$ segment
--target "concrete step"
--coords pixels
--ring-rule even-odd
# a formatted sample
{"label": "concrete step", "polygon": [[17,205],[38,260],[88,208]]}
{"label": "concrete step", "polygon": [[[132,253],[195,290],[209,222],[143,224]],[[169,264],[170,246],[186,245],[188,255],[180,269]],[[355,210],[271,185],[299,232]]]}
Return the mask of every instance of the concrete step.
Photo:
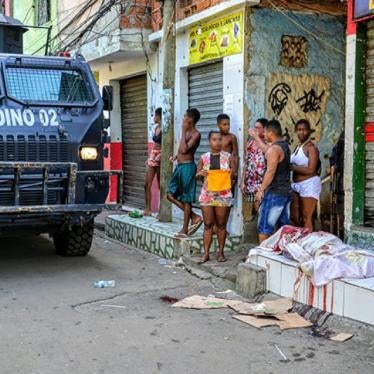
{"label": "concrete step", "polygon": [[183,261],[187,267],[192,267],[201,270],[210,274],[215,277],[224,279],[232,283],[232,288],[234,288],[236,283],[238,271],[238,265],[246,260],[247,255],[247,251],[232,251],[225,254],[227,261],[223,263],[216,261],[215,254],[212,253],[211,260],[203,264],[199,263],[200,256],[193,255],[187,254],[182,257]]}
{"label": "concrete step", "polygon": [[[106,235],[127,245],[150,252],[164,258],[173,259],[177,259],[183,255],[188,254],[201,254],[203,247],[203,234],[202,227],[195,235],[182,239],[176,238],[175,236],[182,226],[182,222],[178,220],[168,223],[159,222],[155,217],[145,217],[138,219],[132,218],[125,214],[119,215],[110,215],[106,217],[105,226]],[[227,239],[225,249],[226,253],[235,251],[241,248],[241,236],[229,236]],[[218,244],[215,238],[212,244],[212,253],[216,252],[218,248]]]}
{"label": "concrete step", "polygon": [[266,290],[284,297],[291,297],[297,302],[317,308],[325,312],[333,313],[337,315],[374,325],[374,278],[360,279],[346,279],[346,278],[335,280],[322,287],[314,287],[312,283],[304,276],[302,277],[298,287],[294,287],[300,274],[298,268],[297,262],[287,259],[281,255],[266,254],[262,255],[250,256],[249,263],[266,271]]}

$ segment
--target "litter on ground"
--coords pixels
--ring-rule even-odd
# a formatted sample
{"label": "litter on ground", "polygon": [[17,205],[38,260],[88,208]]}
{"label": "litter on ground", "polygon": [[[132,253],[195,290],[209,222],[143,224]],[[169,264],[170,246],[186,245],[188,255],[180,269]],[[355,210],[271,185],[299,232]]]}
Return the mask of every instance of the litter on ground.
{"label": "litter on ground", "polygon": [[340,333],[334,336],[330,337],[330,340],[340,342],[344,342],[348,340],[353,337],[353,334],[345,333]]}
{"label": "litter on ground", "polygon": [[232,316],[236,319],[257,328],[260,328],[273,325],[277,325],[283,330],[294,328],[310,327],[313,324],[296,313],[288,313],[292,308],[292,299],[282,298],[274,300],[265,301],[261,303],[248,303],[237,300],[229,300],[218,298],[195,295],[194,296],[188,297],[172,305],[174,307],[192,309],[212,309],[229,308],[240,314]]}

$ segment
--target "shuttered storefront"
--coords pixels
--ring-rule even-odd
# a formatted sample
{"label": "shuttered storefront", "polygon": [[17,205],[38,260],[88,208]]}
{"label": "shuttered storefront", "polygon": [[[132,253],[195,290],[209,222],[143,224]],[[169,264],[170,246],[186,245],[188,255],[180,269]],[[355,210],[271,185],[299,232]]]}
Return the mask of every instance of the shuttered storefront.
{"label": "shuttered storefront", "polygon": [[[195,158],[197,162],[202,154],[209,151],[208,135],[211,130],[217,129],[216,120],[217,115],[223,112],[223,63],[221,62],[211,64],[189,69],[189,107],[198,109],[201,114],[201,118],[198,124],[198,129],[201,133],[202,137],[200,146],[196,153]],[[200,191],[200,185],[198,189]]]}
{"label": "shuttered storefront", "polygon": [[126,205],[138,208],[144,208],[144,189],[145,173],[146,169],[145,164],[147,157],[147,82],[146,75],[136,77],[127,79],[120,82],[121,108],[122,133],[123,151],[124,187],[124,201]]}
{"label": "shuttered storefront", "polygon": [[[366,122],[374,122],[374,21],[370,21],[368,24],[366,64]],[[365,222],[369,224],[374,224],[374,142],[366,142],[366,169],[365,202]]]}

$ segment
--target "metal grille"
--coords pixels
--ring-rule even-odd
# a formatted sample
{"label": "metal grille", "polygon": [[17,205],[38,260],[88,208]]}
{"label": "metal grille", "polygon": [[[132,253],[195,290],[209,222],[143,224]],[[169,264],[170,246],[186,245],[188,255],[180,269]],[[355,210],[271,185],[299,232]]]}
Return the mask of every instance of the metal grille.
{"label": "metal grille", "polygon": [[66,163],[42,163],[0,162],[0,207],[8,207],[54,205],[71,204],[75,198],[76,168],[76,164]]}
{"label": "metal grille", "polygon": [[[374,21],[368,22],[367,41],[366,73],[366,122],[374,122]],[[365,190],[365,220],[366,224],[374,225],[374,143],[366,143],[366,151],[365,157],[366,161],[365,165],[366,167]]]}
{"label": "metal grille", "polygon": [[[211,130],[217,130],[216,119],[217,115],[223,112],[223,63],[221,62],[211,64],[190,69],[189,72],[189,107],[198,109],[201,114],[201,118],[198,124],[198,129],[201,133],[201,143],[195,155],[195,159],[197,163],[202,154],[209,151],[208,135]],[[200,192],[201,186],[199,184],[197,193]]]}
{"label": "metal grille", "polygon": [[68,162],[68,141],[66,137],[58,137],[54,135],[47,137],[43,135],[37,137],[34,135],[30,135],[27,137],[23,135],[19,135],[15,138],[12,134],[6,136],[0,135],[0,161],[25,161],[34,162],[38,161],[43,162]]}
{"label": "metal grille", "polygon": [[123,150],[124,186],[124,202],[128,205],[139,208],[144,208],[144,191],[145,173],[146,169],[145,164],[147,157],[147,145],[148,141],[147,132],[147,82],[146,75],[127,79],[121,82],[121,109],[122,131]]}
{"label": "metal grille", "polygon": [[93,101],[93,95],[81,72],[74,70],[46,69],[31,68],[7,66],[6,71],[6,79],[8,95],[19,100],[30,102],[87,103]]}

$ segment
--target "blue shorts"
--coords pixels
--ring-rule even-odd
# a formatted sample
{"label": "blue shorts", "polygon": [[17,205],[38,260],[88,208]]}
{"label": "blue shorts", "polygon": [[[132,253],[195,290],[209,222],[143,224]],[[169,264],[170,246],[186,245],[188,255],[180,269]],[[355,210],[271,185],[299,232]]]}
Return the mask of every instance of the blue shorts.
{"label": "blue shorts", "polygon": [[272,235],[274,233],[276,226],[280,227],[290,224],[290,213],[291,195],[278,195],[266,192],[261,203],[259,211],[258,230],[260,234],[268,235]]}
{"label": "blue shorts", "polygon": [[184,203],[195,203],[196,187],[196,176],[197,168],[195,162],[189,162],[187,163],[182,163],[177,165],[173,173],[170,181],[168,187],[167,192],[171,194],[177,200]]}

